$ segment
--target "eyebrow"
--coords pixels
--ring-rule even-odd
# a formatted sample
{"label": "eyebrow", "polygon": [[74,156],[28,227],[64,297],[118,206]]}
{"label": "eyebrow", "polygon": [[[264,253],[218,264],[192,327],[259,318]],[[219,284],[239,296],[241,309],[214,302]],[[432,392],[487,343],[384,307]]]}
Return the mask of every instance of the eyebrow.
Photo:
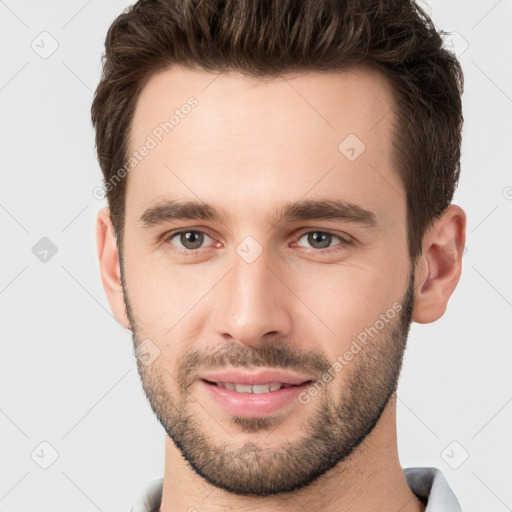
{"label": "eyebrow", "polygon": [[[303,200],[295,202],[288,202],[274,209],[273,215],[269,219],[272,224],[288,221],[329,220],[348,222],[361,225],[370,228],[375,228],[377,224],[377,218],[376,214],[354,203],[335,199],[317,199],[315,200]],[[147,228],[177,220],[201,220],[226,223],[228,216],[225,210],[200,201],[190,200],[183,201],[175,200],[163,200],[145,209],[140,218],[143,224]]]}

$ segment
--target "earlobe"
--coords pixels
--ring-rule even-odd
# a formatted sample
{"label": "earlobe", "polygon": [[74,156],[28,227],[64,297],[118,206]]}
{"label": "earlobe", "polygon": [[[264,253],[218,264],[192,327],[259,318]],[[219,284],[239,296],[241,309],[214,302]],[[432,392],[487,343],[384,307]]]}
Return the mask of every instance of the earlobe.
{"label": "earlobe", "polygon": [[448,301],[456,287],[460,277],[462,268],[462,258],[465,242],[466,216],[463,210],[455,205],[450,205],[426,232],[423,238],[423,250],[416,266],[417,283],[415,294],[412,320],[418,323],[429,323],[438,319],[445,313]]}
{"label": "earlobe", "polygon": [[120,264],[114,229],[111,221],[109,209],[105,207],[98,211],[96,227],[96,241],[102,284],[113,313],[117,321],[127,329],[131,328],[129,320],[126,311],[121,280]]}

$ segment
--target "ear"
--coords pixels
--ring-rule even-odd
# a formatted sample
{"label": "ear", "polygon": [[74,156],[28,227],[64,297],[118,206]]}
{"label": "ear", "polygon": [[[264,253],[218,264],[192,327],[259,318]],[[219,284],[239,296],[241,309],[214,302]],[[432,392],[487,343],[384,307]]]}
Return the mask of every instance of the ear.
{"label": "ear", "polygon": [[106,295],[115,318],[123,326],[128,329],[132,329],[126,312],[121,281],[120,265],[114,229],[111,221],[109,208],[105,207],[98,211],[96,227],[96,240],[100,269],[101,278]]}
{"label": "ear", "polygon": [[416,282],[412,320],[418,323],[429,323],[438,319],[445,313],[448,301],[456,287],[460,277],[462,266],[462,259],[466,238],[466,214],[460,207],[451,204],[425,233],[422,244],[422,253],[416,264]]}

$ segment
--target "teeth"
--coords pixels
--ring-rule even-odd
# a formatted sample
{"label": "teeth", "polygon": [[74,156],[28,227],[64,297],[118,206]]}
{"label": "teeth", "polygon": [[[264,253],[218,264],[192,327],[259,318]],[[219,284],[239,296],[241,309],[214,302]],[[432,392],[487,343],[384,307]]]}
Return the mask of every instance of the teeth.
{"label": "teeth", "polygon": [[247,393],[251,393],[252,391],[251,385],[236,384],[236,391],[238,392]]}
{"label": "teeth", "polygon": [[266,385],[256,385],[252,386],[252,392],[255,393],[266,393],[270,391],[270,385],[268,384],[264,384]]}
{"label": "teeth", "polygon": [[271,392],[276,391],[282,388],[291,387],[291,384],[271,383],[270,384],[254,385],[255,386],[240,384],[219,382],[216,384],[220,387],[225,388],[232,391],[236,391],[242,393],[255,393],[255,394]]}

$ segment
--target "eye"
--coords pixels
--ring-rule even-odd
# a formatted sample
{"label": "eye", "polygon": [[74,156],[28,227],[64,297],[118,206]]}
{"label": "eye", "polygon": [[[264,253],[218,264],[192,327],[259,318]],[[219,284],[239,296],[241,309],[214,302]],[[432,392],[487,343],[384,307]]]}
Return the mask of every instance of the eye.
{"label": "eye", "polygon": [[[312,231],[304,233],[299,239],[299,243],[302,239],[306,239],[307,243],[311,245],[316,251],[314,252],[331,252],[342,249],[348,246],[352,243],[348,235],[346,238],[328,231]],[[336,239],[341,242],[336,244],[332,248],[331,243]]]}
{"label": "eye", "polygon": [[[175,232],[168,234],[164,239],[165,243],[176,246],[182,250],[177,252],[194,251],[200,249],[206,239],[213,240],[206,233],[196,230],[182,230],[184,231]],[[171,241],[177,239],[173,242]]]}
{"label": "eye", "polygon": [[[316,230],[303,233],[295,244],[309,252],[324,254],[338,251],[344,249],[352,244],[352,239],[347,235],[346,237],[327,231]],[[203,249],[208,248],[203,246],[209,239],[210,243],[214,240],[203,231],[191,229],[188,229],[169,233],[163,237],[163,242],[170,247],[170,250],[187,255],[195,255]],[[304,239],[312,248],[305,246],[300,243]],[[337,239],[338,243],[332,245]]]}

